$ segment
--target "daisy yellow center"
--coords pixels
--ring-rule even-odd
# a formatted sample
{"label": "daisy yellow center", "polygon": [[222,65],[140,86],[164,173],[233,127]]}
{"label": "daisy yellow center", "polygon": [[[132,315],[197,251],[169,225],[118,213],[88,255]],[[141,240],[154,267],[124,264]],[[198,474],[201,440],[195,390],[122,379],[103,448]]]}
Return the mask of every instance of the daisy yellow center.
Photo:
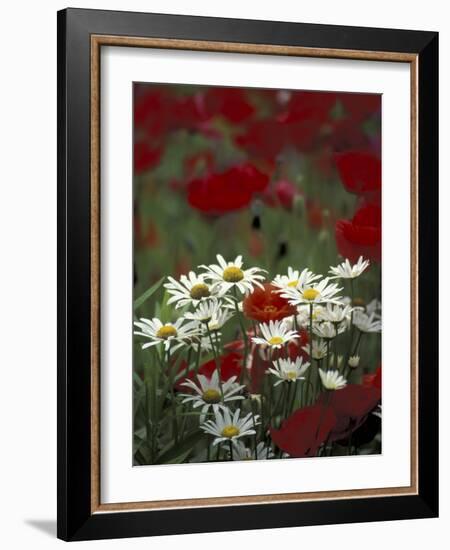
{"label": "daisy yellow center", "polygon": [[176,328],[172,325],[164,325],[157,331],[156,335],[157,337],[165,340],[171,337],[173,337],[177,336],[177,332]]}
{"label": "daisy yellow center", "polygon": [[272,336],[268,341],[269,344],[272,345],[278,345],[283,343],[283,338],[279,336]]}
{"label": "daisy yellow center", "polygon": [[296,380],[297,376],[297,375],[296,371],[290,371],[286,373],[288,379],[291,380]]}
{"label": "daisy yellow center", "polygon": [[228,425],[223,428],[221,433],[223,437],[230,438],[230,439],[235,436],[239,435],[240,431],[236,426],[232,425]]}
{"label": "daisy yellow center", "polygon": [[287,285],[288,287],[295,288],[297,286],[298,282],[298,280],[294,280],[290,281]]}
{"label": "daisy yellow center", "polygon": [[231,283],[236,283],[240,281],[244,278],[244,272],[239,268],[235,266],[230,266],[226,268],[225,268],[223,272],[223,277],[224,281]]}
{"label": "daisy yellow center", "polygon": [[215,389],[211,388],[205,391],[202,396],[203,401],[210,404],[214,404],[219,402],[221,397],[220,392]]}
{"label": "daisy yellow center", "polygon": [[199,300],[202,298],[205,298],[210,296],[210,291],[208,286],[204,283],[200,283],[193,285],[190,291],[190,296],[192,299]]}
{"label": "daisy yellow center", "polygon": [[306,300],[311,301],[315,300],[319,295],[321,293],[316,289],[312,288],[308,288],[303,291],[303,296]]}

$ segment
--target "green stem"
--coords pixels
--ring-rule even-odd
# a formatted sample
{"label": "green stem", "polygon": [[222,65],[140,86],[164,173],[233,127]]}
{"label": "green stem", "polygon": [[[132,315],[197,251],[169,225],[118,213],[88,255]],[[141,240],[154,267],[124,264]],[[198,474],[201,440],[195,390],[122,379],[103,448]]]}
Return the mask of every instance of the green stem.
{"label": "green stem", "polygon": [[[311,302],[309,305],[310,310],[309,313],[309,335],[310,355],[310,359],[311,361],[313,342],[313,305]],[[314,399],[312,398],[314,397],[307,393],[305,400],[305,404],[309,404],[310,399],[308,398]],[[308,376],[307,380],[310,384],[312,373],[312,369],[308,369]]]}
{"label": "green stem", "polygon": [[230,454],[230,461],[233,461],[233,444],[231,439],[229,440]]}
{"label": "green stem", "polygon": [[216,348],[213,341],[211,332],[207,324],[206,325],[207,331],[214,357],[216,368],[218,373],[219,385],[221,394],[222,402],[224,402],[224,394],[223,390],[222,381],[221,368],[220,361],[217,355]]}
{"label": "green stem", "polygon": [[326,339],[327,354],[326,355],[327,359],[326,360],[326,371],[330,370],[329,369],[330,357],[330,340],[328,339]]}
{"label": "green stem", "polygon": [[195,375],[198,376],[199,367],[200,363],[201,353],[201,342],[199,342],[198,345],[197,355],[196,359],[195,370]]}
{"label": "green stem", "polygon": [[236,286],[233,287],[235,309],[236,313],[241,330],[244,343],[244,356],[243,367],[241,375],[241,381],[243,380],[245,375],[247,363],[248,351],[248,336],[245,327],[245,322],[242,314],[239,309],[239,306],[237,293]]}
{"label": "green stem", "polygon": [[291,386],[292,386],[296,383],[292,382],[286,382],[287,384],[287,393],[285,403],[284,418],[287,418],[289,415],[289,404],[291,396]]}
{"label": "green stem", "polygon": [[189,372],[190,362],[191,358],[192,350],[193,349],[189,348],[187,357],[186,361],[185,378],[188,378]]}
{"label": "green stem", "polygon": [[153,438],[151,426],[150,405],[150,378],[149,365],[144,366],[145,399],[145,403],[146,433],[146,441],[148,449],[151,453],[151,459],[153,463]]}
{"label": "green stem", "polygon": [[175,444],[178,444],[178,425],[176,409],[176,403],[174,385],[174,378],[175,378],[173,370],[170,365],[170,358],[171,360],[170,351],[169,347],[166,352],[167,369],[169,373],[170,379],[171,398],[172,402],[173,416],[173,431],[175,442]]}
{"label": "green stem", "polygon": [[338,368],[338,351],[337,344],[338,324],[340,323],[334,323],[335,330],[335,334],[336,334],[333,342],[334,346],[334,369],[337,370]]}

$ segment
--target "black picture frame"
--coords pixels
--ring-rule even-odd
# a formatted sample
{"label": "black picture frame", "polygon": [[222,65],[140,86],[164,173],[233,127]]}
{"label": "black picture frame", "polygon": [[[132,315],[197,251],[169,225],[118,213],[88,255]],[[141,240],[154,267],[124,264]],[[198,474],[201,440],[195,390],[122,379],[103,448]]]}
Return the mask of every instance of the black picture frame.
{"label": "black picture frame", "polygon": [[[65,540],[79,540],[313,525],[436,517],[438,513],[438,142],[438,33],[430,32],[184,16],[78,9],[67,9],[58,12],[58,447],[58,537]],[[246,505],[244,514],[241,506],[229,506],[92,513],[91,500],[91,352],[91,226],[90,71],[92,35],[109,35],[288,46],[374,52],[399,52],[417,55],[418,64],[418,97],[417,114],[418,136],[418,334],[418,491],[416,495]]]}

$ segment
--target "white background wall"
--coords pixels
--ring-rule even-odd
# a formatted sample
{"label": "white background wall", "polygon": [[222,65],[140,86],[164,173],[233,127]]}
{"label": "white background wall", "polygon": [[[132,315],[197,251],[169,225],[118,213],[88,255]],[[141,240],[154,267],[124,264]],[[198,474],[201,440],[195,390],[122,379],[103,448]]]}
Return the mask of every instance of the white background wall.
{"label": "white background wall", "polygon": [[[67,6],[63,1],[34,2],[28,1],[2,4],[0,112],[0,240],[1,244],[0,297],[0,546],[8,550],[19,548],[48,549],[64,543],[55,540],[56,493],[56,11]],[[353,25],[433,30],[440,31],[441,135],[441,249],[441,341],[445,340],[449,323],[444,311],[450,307],[446,282],[449,265],[448,242],[450,219],[447,206],[450,200],[448,152],[449,148],[450,48],[450,19],[441,0],[398,2],[379,0],[368,2],[353,0],[310,2],[248,0],[219,3],[204,0],[100,1],[76,1],[76,7],[96,8]],[[114,548],[132,547],[171,550],[183,545],[190,549],[199,545],[228,550],[237,546],[332,548],[336,550],[362,547],[368,550],[400,543],[409,550],[420,549],[436,542],[449,539],[448,524],[450,520],[449,471],[449,401],[446,390],[450,382],[449,366],[441,360],[441,520],[428,520],[198,535],[84,543],[85,548],[103,547]]]}

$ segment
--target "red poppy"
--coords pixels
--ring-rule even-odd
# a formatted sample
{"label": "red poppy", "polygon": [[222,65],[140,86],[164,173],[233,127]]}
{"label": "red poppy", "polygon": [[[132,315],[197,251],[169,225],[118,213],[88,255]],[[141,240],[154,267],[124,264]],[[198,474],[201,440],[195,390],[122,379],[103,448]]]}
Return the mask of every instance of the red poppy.
{"label": "red poppy", "polygon": [[264,240],[258,231],[252,231],[249,238],[249,242],[248,246],[250,255],[256,258],[260,257],[264,251]]}
{"label": "red poppy", "polygon": [[247,385],[248,387],[248,391],[252,394],[260,394],[266,377],[266,372],[272,365],[270,361],[261,355],[259,346],[252,346],[247,365],[248,381]]}
{"label": "red poppy", "polygon": [[286,126],[278,121],[271,119],[265,119],[252,122],[243,134],[239,134],[235,139],[236,144],[246,150],[250,156],[266,159],[275,159],[287,142],[287,137]]}
{"label": "red poppy", "polygon": [[169,122],[170,103],[171,103],[169,94],[165,93],[160,89],[156,89],[152,88],[135,95],[134,118],[135,128],[145,132],[153,141],[160,140],[164,135],[167,130]]}
{"label": "red poppy", "polygon": [[352,119],[353,123],[364,120],[380,112],[381,106],[381,95],[377,94],[343,93],[338,95],[338,99],[343,105],[348,116]]}
{"label": "red poppy", "polygon": [[287,180],[278,180],[274,185],[274,191],[277,198],[280,204],[287,210],[291,210],[293,206],[294,200],[297,194],[299,194],[299,190],[294,184]]}
{"label": "red poppy", "polygon": [[340,254],[354,263],[361,255],[376,262],[380,262],[381,258],[381,207],[375,203],[370,203],[361,207],[355,214],[352,220],[337,220],[335,228],[336,242]]}
{"label": "red poppy", "polygon": [[[221,380],[225,382],[235,375],[239,380],[242,368],[241,361],[242,363],[242,354],[235,352],[231,352],[225,354],[220,357],[220,366]],[[200,366],[198,373],[210,379],[216,369],[216,361],[213,359]],[[186,378],[185,376],[178,379],[175,385],[176,389],[186,391],[186,387],[181,384],[187,379],[194,380],[195,374],[193,370],[191,370]],[[184,361],[180,364],[179,372],[183,372],[186,368],[186,362]]]}
{"label": "red poppy", "polygon": [[207,112],[210,116],[221,115],[232,123],[240,123],[252,116],[254,112],[254,108],[247,98],[247,94],[244,90],[237,88],[230,88],[210,87],[205,97],[205,107]]}
{"label": "red poppy", "polygon": [[336,423],[336,416],[332,408],[324,406],[315,405],[301,408],[297,410],[283,422],[279,430],[270,427],[271,437],[275,444],[281,449],[286,452],[292,457],[298,458],[315,456],[320,445],[328,439]]}
{"label": "red poppy", "polygon": [[253,193],[262,192],[267,187],[269,179],[268,176],[260,171],[254,166],[250,164],[245,164],[233,167],[222,173],[218,174],[211,174],[204,177],[192,180],[188,183],[187,190],[187,196],[189,204],[195,208],[203,212],[213,214],[221,214],[243,208],[249,205],[253,197]]}
{"label": "red poppy", "polygon": [[189,129],[201,129],[207,121],[208,117],[205,111],[203,95],[202,93],[197,93],[192,95],[179,97],[172,101],[169,112],[166,113],[166,116],[172,129],[180,128]]}
{"label": "red poppy", "polygon": [[377,193],[381,191],[381,160],[376,156],[370,153],[363,151],[351,151],[344,153],[339,153],[335,155],[335,162],[342,182],[347,191],[357,194],[366,194]]}
{"label": "red poppy", "polygon": [[289,302],[278,293],[274,291],[278,289],[270,283],[265,283],[263,289],[257,288],[250,294],[244,298],[243,305],[243,311],[246,317],[261,322],[266,322],[280,320],[286,317],[296,314],[296,308],[288,303]]}
{"label": "red poppy", "polygon": [[311,228],[318,230],[322,228],[324,224],[323,208],[320,205],[320,204],[311,199],[307,201],[307,207],[306,209],[308,224]]}
{"label": "red poppy", "polygon": [[162,151],[160,147],[153,148],[146,142],[138,142],[134,144],[134,169],[136,173],[141,173],[152,168],[157,165],[161,157]]}
{"label": "red poppy", "polygon": [[336,103],[337,95],[332,92],[297,92],[292,94],[284,112],[277,118],[287,123],[300,122],[314,122],[316,125],[327,121],[331,110]]}
{"label": "red poppy", "polygon": [[381,391],[382,375],[382,370],[379,366],[375,372],[376,373],[366,374],[363,377],[362,384],[366,387],[373,387]]}
{"label": "red poppy", "polygon": [[349,384],[345,388],[331,392],[325,392],[320,395],[316,404],[326,405],[334,411],[337,421],[330,435],[330,441],[334,441],[346,438],[365,421],[367,416],[377,405],[381,397],[380,389],[373,387],[367,387],[357,384]]}
{"label": "red poppy", "polygon": [[[308,344],[309,340],[309,335],[307,329],[301,328],[297,331],[299,335],[298,339],[293,340],[288,343],[287,348],[288,354],[290,359],[294,361],[297,357],[301,357],[306,360],[310,357],[302,348]],[[275,351],[274,356],[276,360],[277,355]]]}

